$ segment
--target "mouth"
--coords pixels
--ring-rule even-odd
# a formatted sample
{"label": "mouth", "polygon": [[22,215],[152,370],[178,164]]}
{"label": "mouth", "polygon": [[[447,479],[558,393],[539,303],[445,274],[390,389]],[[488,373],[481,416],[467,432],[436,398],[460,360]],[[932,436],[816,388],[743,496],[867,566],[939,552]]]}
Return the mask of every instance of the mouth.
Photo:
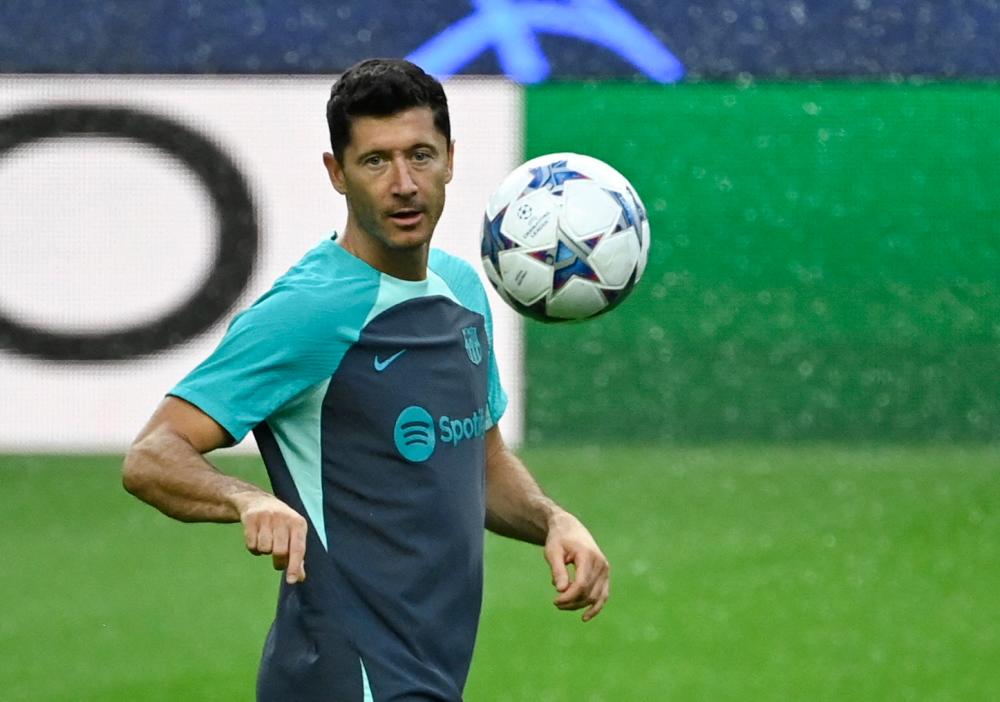
{"label": "mouth", "polygon": [[419,223],[423,216],[422,210],[416,209],[401,209],[389,214],[390,219],[400,226],[406,227],[410,227]]}

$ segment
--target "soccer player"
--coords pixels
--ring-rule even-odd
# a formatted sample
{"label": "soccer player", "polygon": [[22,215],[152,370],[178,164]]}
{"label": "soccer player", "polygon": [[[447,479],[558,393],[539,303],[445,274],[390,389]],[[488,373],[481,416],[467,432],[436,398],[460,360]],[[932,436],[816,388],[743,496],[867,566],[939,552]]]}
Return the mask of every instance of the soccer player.
{"label": "soccer player", "polygon": [[[166,514],[182,521],[242,522],[248,550],[271,556],[274,567],[285,571],[276,616],[265,644],[257,685],[258,700],[269,701],[460,700],[472,655],[482,597],[483,529],[544,546],[560,610],[584,609],[585,622],[600,612],[608,597],[609,565],[586,527],[544,495],[519,459],[506,447],[497,424],[507,404],[494,361],[491,316],[480,280],[469,264],[429,246],[452,174],[454,152],[445,93],[438,82],[407,61],[374,59],[353,66],[334,84],[327,110],[333,152],[322,157],[334,190],[346,197],[348,216],[343,232],[319,243],[232,323],[217,349],[167,394],[128,452],[122,469],[125,488]],[[216,471],[201,455],[240,440],[253,429],[275,494]]]}

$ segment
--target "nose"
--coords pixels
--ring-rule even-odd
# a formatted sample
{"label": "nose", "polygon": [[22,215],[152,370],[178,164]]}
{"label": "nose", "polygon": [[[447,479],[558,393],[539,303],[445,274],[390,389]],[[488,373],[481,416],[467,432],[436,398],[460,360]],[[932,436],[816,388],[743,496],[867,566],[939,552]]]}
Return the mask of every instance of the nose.
{"label": "nose", "polygon": [[401,157],[393,160],[392,176],[392,193],[401,197],[409,198],[417,194],[418,189],[410,170],[410,165],[405,157]]}

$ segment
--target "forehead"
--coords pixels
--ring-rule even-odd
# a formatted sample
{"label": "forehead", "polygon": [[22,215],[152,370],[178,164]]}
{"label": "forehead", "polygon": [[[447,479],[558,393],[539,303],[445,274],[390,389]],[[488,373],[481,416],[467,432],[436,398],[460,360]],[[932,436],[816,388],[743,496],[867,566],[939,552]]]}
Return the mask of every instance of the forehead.
{"label": "forehead", "polygon": [[358,153],[367,153],[373,151],[405,150],[417,144],[433,144],[443,148],[447,147],[444,135],[435,127],[433,112],[429,107],[415,107],[387,116],[360,116],[352,119],[350,131],[350,140],[344,150]]}

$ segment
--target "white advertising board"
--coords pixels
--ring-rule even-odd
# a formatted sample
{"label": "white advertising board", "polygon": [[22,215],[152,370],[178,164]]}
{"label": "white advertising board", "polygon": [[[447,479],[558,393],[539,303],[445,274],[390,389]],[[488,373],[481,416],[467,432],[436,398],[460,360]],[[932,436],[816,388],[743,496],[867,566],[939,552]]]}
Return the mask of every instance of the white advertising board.
{"label": "white advertising board", "polygon": [[[0,143],[0,320],[20,330],[17,346],[0,347],[0,452],[121,452],[169,389],[216,346],[231,316],[262,293],[305,252],[347,221],[344,201],[330,186],[320,155],[330,149],[324,109],[333,77],[240,77],[8,76],[0,78],[0,120],[30,116],[38,135],[18,144]],[[501,79],[466,79],[447,82],[456,151],[455,175],[434,244],[471,261],[480,273],[479,241],[484,205],[491,191],[521,158],[521,89]],[[67,108],[86,114],[125,109],[182,128],[206,141],[196,154],[206,171],[199,177],[181,155],[155,143],[142,135],[109,132],[99,116],[86,130],[60,136],[45,124],[44,111]],[[229,271],[228,280],[247,281],[231,291],[236,303],[191,299],[218,267],[233,266],[229,250],[255,223],[244,211],[243,234],[222,241],[227,178],[241,180],[252,203],[259,244],[251,274]],[[520,319],[495,296],[484,278],[493,306],[498,365],[512,402],[501,426],[509,442],[518,443],[522,434],[522,344]],[[150,329],[185,305],[190,313],[207,317],[206,328],[181,341],[168,325],[141,337],[152,351],[135,353],[135,343],[114,344],[114,334],[135,327]],[[79,360],[103,343],[112,360]],[[69,345],[52,342],[67,335],[92,339]],[[250,437],[236,450],[254,448]]]}

